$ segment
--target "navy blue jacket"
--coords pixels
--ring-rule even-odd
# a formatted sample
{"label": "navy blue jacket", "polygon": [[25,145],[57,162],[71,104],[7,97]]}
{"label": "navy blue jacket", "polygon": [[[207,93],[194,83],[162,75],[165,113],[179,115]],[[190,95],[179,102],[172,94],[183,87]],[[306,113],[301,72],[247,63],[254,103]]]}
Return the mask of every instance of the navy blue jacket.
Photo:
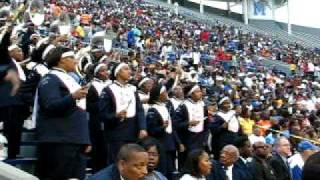
{"label": "navy blue jacket", "polygon": [[135,117],[131,118],[127,118],[126,120],[121,122],[121,120],[116,117],[116,104],[114,96],[111,89],[109,87],[105,87],[102,92],[99,103],[99,117],[102,122],[104,122],[106,136],[106,140],[110,142],[119,141],[134,142],[137,140],[139,131],[142,130],[146,130],[146,121],[143,108],[137,93],[135,93],[136,101],[136,113]]}
{"label": "navy blue jacket", "polygon": [[0,108],[3,107],[14,105],[18,105],[22,104],[18,96],[12,96],[10,95],[12,87],[11,83],[9,82],[4,81],[3,77],[4,77],[7,71],[7,70],[11,69],[13,70],[17,70],[16,67],[11,58],[9,55],[8,48],[10,44],[10,39],[11,33],[6,33],[3,37],[3,38],[0,44],[0,53],[1,57],[0,61],[0,65],[2,73],[3,78],[0,78]]}
{"label": "navy blue jacket", "polygon": [[89,123],[91,127],[92,128],[96,130],[101,130],[101,125],[99,117],[99,96],[97,90],[93,87],[95,86],[90,86],[87,96],[86,101],[87,112],[89,113],[90,117]]}
{"label": "navy blue jacket", "polygon": [[179,139],[173,125],[172,130],[173,130],[171,134],[168,134],[163,126],[163,120],[161,116],[158,111],[154,108],[150,107],[152,108],[149,108],[146,118],[147,124],[148,134],[153,137],[159,140],[167,152],[168,151],[175,151],[180,143],[180,139]]}
{"label": "navy blue jacket", "polygon": [[277,178],[277,180],[289,180],[293,179],[291,177],[289,165],[285,164],[285,163],[279,154],[275,153],[277,154],[272,155],[274,156],[270,159],[270,164],[271,166],[274,170],[274,172]]}
{"label": "navy blue jacket", "polygon": [[253,179],[252,175],[248,167],[248,164],[246,164],[239,158],[235,164],[234,165],[233,169],[237,169],[235,170],[239,173],[238,174],[237,176],[240,178],[238,179],[254,180]]}
{"label": "navy blue jacket", "polygon": [[0,65],[0,81],[3,81],[5,76],[6,76],[9,66],[7,65]]}
{"label": "navy blue jacket", "polygon": [[39,104],[39,108],[37,122],[37,136],[39,142],[66,143],[79,144],[90,144],[89,136],[88,121],[88,113],[81,109],[77,106],[75,101],[67,88],[59,78],[55,75],[51,74],[47,74],[39,83],[38,92],[39,98],[38,100]]}
{"label": "navy blue jacket", "polygon": [[[227,180],[227,177],[223,166],[220,162],[213,160],[212,163],[212,168],[211,173],[205,178],[208,180]],[[250,180],[246,178],[242,178],[241,173],[240,173],[238,168],[234,165],[232,171],[232,179],[235,180]]]}
{"label": "navy blue jacket", "polygon": [[108,167],[103,169],[95,174],[89,177],[87,180],[121,180],[120,178],[120,174],[116,166],[116,165],[113,164],[109,166]]}

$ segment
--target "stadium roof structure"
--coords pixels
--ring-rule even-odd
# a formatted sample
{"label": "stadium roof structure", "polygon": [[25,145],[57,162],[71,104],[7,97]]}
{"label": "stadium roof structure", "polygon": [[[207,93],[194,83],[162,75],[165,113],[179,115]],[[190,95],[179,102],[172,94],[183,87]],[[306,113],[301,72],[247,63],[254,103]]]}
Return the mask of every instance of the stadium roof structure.
{"label": "stadium roof structure", "polygon": [[[280,7],[285,5],[286,4],[288,0],[273,0],[273,2],[276,7]],[[208,1],[213,1],[228,2],[234,2],[239,3],[243,1],[244,0],[205,0]],[[260,0],[263,1],[269,1],[267,0]]]}

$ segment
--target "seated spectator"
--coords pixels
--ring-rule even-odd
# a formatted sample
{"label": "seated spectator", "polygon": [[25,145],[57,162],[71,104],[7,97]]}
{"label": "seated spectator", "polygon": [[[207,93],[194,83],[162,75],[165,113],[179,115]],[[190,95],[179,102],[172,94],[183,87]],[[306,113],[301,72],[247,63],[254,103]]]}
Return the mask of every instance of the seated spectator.
{"label": "seated spectator", "polygon": [[118,152],[116,163],[111,165],[88,178],[88,180],[113,180],[134,179],[142,179],[147,176],[148,172],[147,170],[148,160],[148,153],[141,146],[134,144],[126,144],[121,147],[119,153]]}
{"label": "seated spectator", "polygon": [[240,155],[238,160],[236,161],[235,166],[239,171],[239,175],[240,179],[244,179],[249,180],[253,179],[253,178],[250,171],[248,167],[249,159],[252,158],[252,146],[247,136],[241,136],[237,138],[235,142],[235,146],[238,148]]}
{"label": "seated spectator", "polygon": [[262,142],[255,142],[253,145],[253,150],[254,154],[252,162],[248,165],[249,168],[254,180],[275,180],[277,179],[272,168],[269,164],[267,160],[270,152],[269,151],[269,147],[266,143]]}
{"label": "seated spectator", "polygon": [[149,137],[140,141],[139,144],[147,151],[148,155],[148,173],[146,177],[145,176],[145,180],[167,180],[167,178],[161,173],[155,170],[157,167],[159,163],[160,157],[160,148],[159,144],[156,139]]}
{"label": "seated spectator", "polygon": [[275,153],[271,159],[270,162],[270,164],[274,170],[274,172],[278,180],[291,180],[291,175],[287,157],[291,156],[291,151],[290,147],[291,147],[290,143],[287,138],[283,137],[279,137],[274,143],[274,147]]}
{"label": "seated spectator", "polygon": [[193,150],[189,153],[183,169],[182,168],[182,172],[183,176],[179,179],[182,180],[205,180],[205,176],[207,176],[211,171],[212,166],[210,160],[208,153],[201,149],[196,149],[194,150]]}
{"label": "seated spectator", "polygon": [[235,166],[234,166],[236,162],[239,158],[239,153],[238,149],[235,146],[231,145],[226,145],[222,150],[220,156],[219,161],[213,161],[213,168],[210,175],[209,174],[208,179],[213,180],[237,180],[241,180],[241,175],[240,168]]}

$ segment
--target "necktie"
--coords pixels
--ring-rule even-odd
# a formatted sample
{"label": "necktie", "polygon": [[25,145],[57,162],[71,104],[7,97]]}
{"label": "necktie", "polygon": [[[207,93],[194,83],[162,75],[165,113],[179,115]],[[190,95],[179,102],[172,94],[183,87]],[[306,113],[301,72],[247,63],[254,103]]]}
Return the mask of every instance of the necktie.
{"label": "necktie", "polygon": [[287,169],[289,173],[290,177],[290,179],[292,179],[292,175],[290,167],[287,159],[286,158],[285,164],[286,162]]}

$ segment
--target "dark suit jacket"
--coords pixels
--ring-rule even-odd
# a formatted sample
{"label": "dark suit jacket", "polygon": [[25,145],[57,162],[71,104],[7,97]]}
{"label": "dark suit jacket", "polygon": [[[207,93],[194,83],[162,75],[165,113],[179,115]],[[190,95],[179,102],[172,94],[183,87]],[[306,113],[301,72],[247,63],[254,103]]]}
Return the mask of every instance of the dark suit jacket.
{"label": "dark suit jacket", "polygon": [[234,165],[234,170],[235,168],[238,173],[237,177],[240,179],[253,180],[252,174],[251,173],[248,167],[248,164],[246,164],[239,158],[235,164]]}
{"label": "dark suit jacket", "polygon": [[108,168],[103,169],[95,174],[89,177],[87,180],[120,180],[120,174],[116,166],[116,165],[113,164],[107,167]]}
{"label": "dark suit jacket", "polygon": [[277,178],[277,180],[291,180],[290,170],[283,160],[279,154],[274,154],[270,161],[270,164],[274,170],[275,174]]}
{"label": "dark suit jacket", "polygon": [[[227,178],[223,165],[220,162],[213,160],[212,163],[213,169],[212,167],[211,173],[205,178],[208,180],[226,180]],[[241,176],[241,173],[238,167],[235,166],[237,165],[234,165],[232,171],[232,179],[235,180],[247,180],[247,177],[243,178],[243,176]]]}
{"label": "dark suit jacket", "polygon": [[255,157],[254,156],[252,162],[250,162],[248,166],[254,180],[277,180],[273,170],[269,164],[267,162],[266,166],[264,166],[261,160]]}

